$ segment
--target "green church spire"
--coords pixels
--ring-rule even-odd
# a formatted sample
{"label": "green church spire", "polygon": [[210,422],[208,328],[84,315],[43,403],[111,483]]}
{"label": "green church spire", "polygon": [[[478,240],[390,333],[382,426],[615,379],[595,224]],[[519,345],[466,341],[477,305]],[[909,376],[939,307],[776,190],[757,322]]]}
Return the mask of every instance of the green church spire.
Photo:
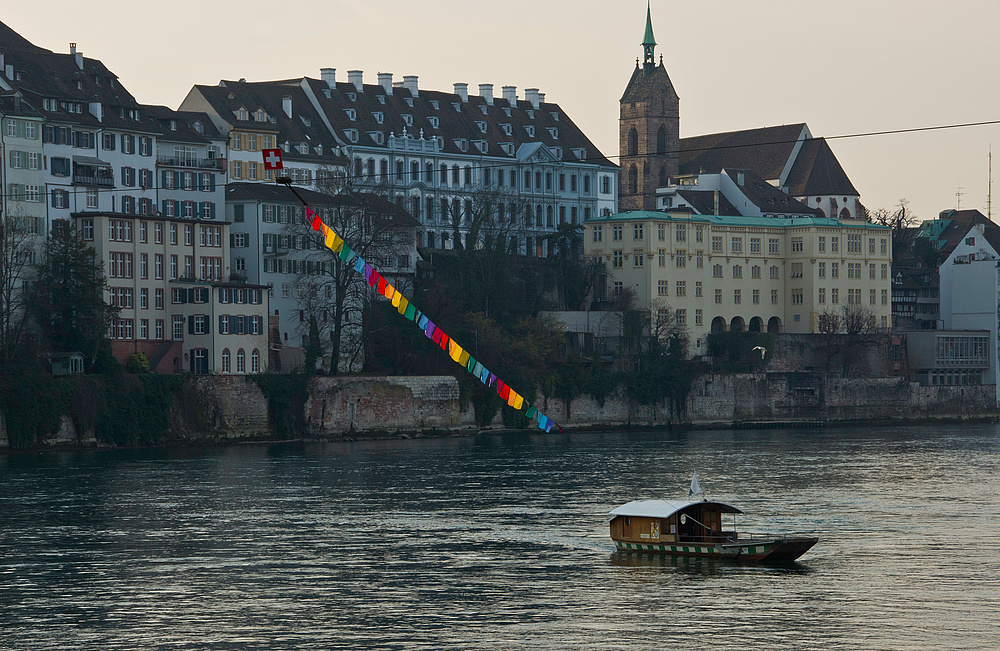
{"label": "green church spire", "polygon": [[644,52],[644,63],[643,68],[646,75],[655,68],[654,56],[654,52],[656,44],[651,21],[651,9],[647,1],[647,16],[644,39],[642,44]]}

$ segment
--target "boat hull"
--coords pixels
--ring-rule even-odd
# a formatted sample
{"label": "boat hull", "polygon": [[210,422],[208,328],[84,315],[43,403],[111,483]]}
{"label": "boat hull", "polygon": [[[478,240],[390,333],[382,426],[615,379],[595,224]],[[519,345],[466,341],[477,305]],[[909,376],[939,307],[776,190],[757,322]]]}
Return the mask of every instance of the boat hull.
{"label": "boat hull", "polygon": [[796,560],[818,542],[818,537],[795,537],[790,538],[756,539],[723,544],[671,543],[642,543],[615,541],[617,548],[621,551],[632,551],[675,556],[735,560],[742,562],[786,562]]}

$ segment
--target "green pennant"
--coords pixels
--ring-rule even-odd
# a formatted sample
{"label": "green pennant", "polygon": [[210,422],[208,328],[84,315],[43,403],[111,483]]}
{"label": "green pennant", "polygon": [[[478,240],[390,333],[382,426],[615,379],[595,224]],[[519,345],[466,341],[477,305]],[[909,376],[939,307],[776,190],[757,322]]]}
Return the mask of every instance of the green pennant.
{"label": "green pennant", "polygon": [[406,310],[403,316],[408,320],[415,321],[417,312],[416,308],[415,308],[412,303],[408,305]]}
{"label": "green pennant", "polygon": [[529,406],[527,409],[526,413],[526,417],[530,419],[534,418],[537,412],[537,409],[533,406]]}

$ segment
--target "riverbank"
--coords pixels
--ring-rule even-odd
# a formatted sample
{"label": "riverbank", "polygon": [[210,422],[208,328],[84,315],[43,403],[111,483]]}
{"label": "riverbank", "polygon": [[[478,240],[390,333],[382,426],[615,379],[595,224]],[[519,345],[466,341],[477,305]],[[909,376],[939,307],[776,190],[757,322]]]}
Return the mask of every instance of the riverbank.
{"label": "riverbank", "polygon": [[[177,447],[252,442],[468,436],[483,431],[504,432],[500,413],[486,428],[478,423],[472,405],[461,405],[458,381],[452,376],[395,377],[383,376],[290,378],[276,375],[265,380],[233,376],[191,377],[178,382],[171,398],[146,402],[144,394],[137,391],[124,401],[144,417],[120,417],[113,421],[114,435],[100,429],[102,418],[82,418],[78,408],[59,415],[57,424],[28,445],[12,445],[7,428],[7,420],[0,412],[0,449],[56,449],[149,446]],[[617,391],[600,402],[585,394],[569,402],[539,395],[534,403],[565,431],[681,428],[692,429],[844,426],[886,424],[997,421],[998,413],[992,386],[927,387],[898,378],[830,378],[818,373],[761,373],[753,374],[708,374],[697,377],[683,407],[666,402],[641,406]],[[156,422],[161,430],[154,437],[141,429],[144,422]],[[119,432],[122,427],[138,431]]]}

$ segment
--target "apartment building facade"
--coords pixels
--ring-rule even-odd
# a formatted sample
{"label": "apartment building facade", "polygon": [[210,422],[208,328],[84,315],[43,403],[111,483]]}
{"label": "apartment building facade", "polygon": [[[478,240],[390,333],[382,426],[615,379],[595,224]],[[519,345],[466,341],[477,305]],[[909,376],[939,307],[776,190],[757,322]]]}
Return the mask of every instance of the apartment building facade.
{"label": "apartment building facade", "polygon": [[613,299],[627,290],[634,292],[639,306],[650,311],[653,318],[673,318],[690,331],[695,348],[711,330],[738,330],[809,333],[818,331],[823,313],[839,314],[844,308],[861,310],[874,317],[878,328],[890,327],[890,282],[891,240],[889,228],[858,221],[821,218],[759,218],[693,214],[689,209],[664,212],[636,211],[587,221],[584,237],[586,256],[604,263],[607,270],[606,298]]}

